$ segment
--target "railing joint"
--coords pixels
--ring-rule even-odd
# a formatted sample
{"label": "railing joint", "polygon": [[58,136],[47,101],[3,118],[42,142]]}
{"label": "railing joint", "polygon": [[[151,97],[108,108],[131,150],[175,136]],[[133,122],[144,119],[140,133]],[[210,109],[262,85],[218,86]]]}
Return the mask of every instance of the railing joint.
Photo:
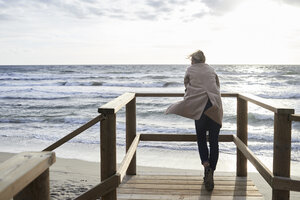
{"label": "railing joint", "polygon": [[106,120],[107,118],[107,114],[102,114],[99,116],[99,120],[100,122]]}
{"label": "railing joint", "polygon": [[292,122],[293,121],[292,118],[292,114],[288,114],[288,122]]}

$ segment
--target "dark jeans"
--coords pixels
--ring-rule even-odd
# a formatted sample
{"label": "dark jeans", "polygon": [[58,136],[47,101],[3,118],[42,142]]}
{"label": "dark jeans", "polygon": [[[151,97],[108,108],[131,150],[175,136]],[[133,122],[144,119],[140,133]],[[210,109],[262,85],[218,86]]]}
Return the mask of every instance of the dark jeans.
{"label": "dark jeans", "polygon": [[[208,117],[203,113],[199,120],[195,120],[195,125],[197,136],[197,138],[198,148],[202,164],[205,162],[209,162],[211,168],[215,171],[219,155],[219,151],[218,138],[221,126],[217,123]],[[208,151],[207,141],[206,136],[207,130],[209,133],[209,143],[210,151]],[[204,110],[205,112],[209,107],[213,106],[212,105],[209,99]]]}

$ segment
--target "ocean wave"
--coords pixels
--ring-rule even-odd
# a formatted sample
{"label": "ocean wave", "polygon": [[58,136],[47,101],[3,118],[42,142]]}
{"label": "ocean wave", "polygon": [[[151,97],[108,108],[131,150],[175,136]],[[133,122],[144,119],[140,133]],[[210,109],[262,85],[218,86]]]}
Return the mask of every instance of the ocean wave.
{"label": "ocean wave", "polygon": [[142,101],[138,101],[137,100],[136,105],[140,107],[140,109],[144,109],[153,108],[155,105],[156,109],[158,107],[162,107],[162,108],[170,105],[171,104],[167,101],[165,101],[159,102],[161,101],[153,102],[144,102],[141,100]]}
{"label": "ocean wave", "polygon": [[70,97],[22,97],[10,96],[6,96],[4,97],[0,97],[0,99],[9,100],[63,100],[70,99]]}
{"label": "ocean wave", "polygon": [[272,115],[264,114],[260,114],[256,113],[248,112],[248,120],[251,122],[258,122],[265,121],[263,122],[270,121],[274,121],[274,116]]}
{"label": "ocean wave", "polygon": [[41,119],[24,118],[20,119],[13,119],[7,118],[5,119],[0,119],[0,123],[10,123],[14,124],[29,123],[35,123],[37,122],[40,123],[44,121]]}
{"label": "ocean wave", "polygon": [[61,124],[71,124],[76,125],[74,124],[82,125],[88,122],[90,119],[83,118],[71,117],[50,117],[52,118],[47,118],[42,121],[44,123]]}
{"label": "ocean wave", "polygon": [[50,78],[42,77],[44,78],[36,77],[38,78],[30,77],[0,77],[0,81],[45,81],[50,80],[65,79],[63,78],[57,78],[59,77],[54,78]]}
{"label": "ocean wave", "polygon": [[154,79],[155,80],[156,79],[163,80],[167,78],[170,78],[170,76],[160,75],[146,75],[142,78],[150,79]]}
{"label": "ocean wave", "polygon": [[84,82],[80,81],[82,82],[77,81],[79,82],[72,81],[74,82],[67,81],[65,82],[63,82],[63,86],[102,86],[103,84],[103,82],[97,81],[91,81]]}
{"label": "ocean wave", "polygon": [[286,81],[287,84],[292,85],[300,85],[300,79],[296,79],[294,77],[291,81],[291,79]]}
{"label": "ocean wave", "polygon": [[169,87],[182,86],[183,84],[182,83],[174,82],[167,82],[163,84],[163,87]]}
{"label": "ocean wave", "polygon": [[103,86],[118,87],[132,87],[136,88],[149,87],[163,87],[163,83],[138,83],[134,82],[136,83],[103,83]]}
{"label": "ocean wave", "polygon": [[182,86],[182,83],[174,82],[170,81],[172,82],[160,82],[140,83],[132,82],[134,83],[103,83],[102,86],[119,87],[125,87],[142,88],[153,88],[157,87],[161,88],[174,87]]}
{"label": "ocean wave", "polygon": [[76,73],[76,71],[72,70],[61,70],[60,72],[61,74],[65,74]]}
{"label": "ocean wave", "polygon": [[40,105],[28,106],[24,107],[24,109],[33,110],[47,110],[52,109],[65,110],[63,111],[68,110],[85,109],[90,108],[97,108],[98,103],[97,105],[95,104],[91,104],[75,105],[56,105],[52,104],[54,105]]}
{"label": "ocean wave", "polygon": [[[161,142],[148,142],[146,143],[142,142],[139,144],[139,148],[149,148],[171,150],[189,151],[197,151],[198,148],[196,143],[195,142],[191,143],[192,142],[185,142],[189,144],[188,146],[187,144],[183,145],[183,143],[175,143]],[[181,145],[178,145],[179,144]]]}
{"label": "ocean wave", "polygon": [[257,94],[257,96],[268,99],[300,99],[300,93],[291,92],[289,93],[263,93]]}

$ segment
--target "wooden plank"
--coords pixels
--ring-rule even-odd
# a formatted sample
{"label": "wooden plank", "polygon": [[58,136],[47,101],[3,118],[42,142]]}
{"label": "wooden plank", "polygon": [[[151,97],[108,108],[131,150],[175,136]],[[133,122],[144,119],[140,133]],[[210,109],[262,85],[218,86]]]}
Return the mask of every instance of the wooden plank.
{"label": "wooden plank", "polygon": [[101,115],[98,115],[98,116],[88,122],[77,129],[70,133],[53,144],[44,149],[43,151],[52,151],[56,149],[58,147],[62,145],[70,140],[81,133],[97,123],[103,119],[105,118]]}
{"label": "wooden plank", "polygon": [[262,107],[275,113],[288,114],[294,114],[294,109],[292,109],[284,107],[278,107],[278,105],[271,104],[271,103],[266,101],[266,99],[261,98],[254,95],[244,93],[240,93],[239,92],[238,97]]}
{"label": "wooden plank", "polygon": [[[237,128],[237,136],[247,147],[248,135],[248,104],[246,100],[239,98],[237,98],[237,124],[236,122]],[[247,159],[239,149],[237,146],[237,150],[236,159],[237,157],[236,164],[236,175],[239,176],[247,176]]]}
{"label": "wooden plank", "polygon": [[[195,184],[197,185],[189,184],[165,184],[157,183],[155,184],[123,184],[118,188],[123,188],[142,189],[149,189],[154,190],[159,189],[180,190],[200,190],[203,186],[204,188],[204,184]],[[251,185],[250,186],[246,185],[221,185],[215,184],[214,190],[230,191],[233,190],[240,190],[255,191],[257,190],[255,186]]]}
{"label": "wooden plank", "polygon": [[292,122],[293,121],[300,121],[300,114],[291,114],[290,118]]}
{"label": "wooden plank", "polygon": [[123,187],[118,188],[118,193],[121,194],[161,194],[182,195],[194,195],[205,196],[209,195],[214,196],[256,196],[261,197],[262,195],[256,190],[240,190],[242,189],[234,190],[226,190],[216,189],[216,185],[215,188],[212,192],[210,192],[206,190],[204,184],[201,189],[179,190],[181,189],[147,189],[141,188],[143,189],[129,188],[121,188]]}
{"label": "wooden plank", "polygon": [[[136,175],[134,176],[127,176],[126,178],[134,180],[138,179],[143,180],[151,180],[155,179],[160,180],[203,180],[203,178],[202,176],[186,175]],[[214,180],[233,180],[240,181],[251,180],[247,177],[238,177],[227,175],[229,176],[214,176]]]}
{"label": "wooden plank", "polygon": [[[197,180],[183,180],[173,179],[175,180],[169,179],[159,179],[161,180],[153,179],[130,179],[128,180],[123,182],[122,184],[164,184],[171,184],[169,185],[175,184],[180,185],[178,184],[191,185],[199,185],[203,184],[203,179]],[[239,181],[235,180],[224,180],[220,178],[219,179],[215,179],[214,182],[216,185],[237,185],[242,186],[246,185],[250,186],[254,186],[254,183],[250,180]]]}
{"label": "wooden plank", "polygon": [[271,187],[272,185],[273,175],[271,171],[260,161],[246,145],[237,137],[233,135],[233,140],[236,145],[238,148],[243,154],[253,165],[267,182],[268,182]]}
{"label": "wooden plank", "polygon": [[86,192],[74,199],[77,200],[90,200],[98,198],[105,195],[110,192],[114,190],[118,187],[120,183],[120,179],[119,175],[114,175],[110,177]]}
{"label": "wooden plank", "polygon": [[[289,178],[290,176],[290,170],[291,148],[291,122],[289,119],[289,114],[285,114],[275,113],[274,116],[274,137],[273,142],[274,140],[273,147],[273,172],[274,176],[280,176]],[[290,192],[287,190],[282,190],[274,189],[273,187],[272,194],[272,198],[275,199],[289,199]],[[280,181],[278,184],[280,185]]]}
{"label": "wooden plank", "polygon": [[221,97],[238,97],[238,93],[221,93]]}
{"label": "wooden plank", "polygon": [[50,192],[49,173],[49,169],[47,169],[29,184],[24,188],[17,194],[15,195],[13,199],[16,200],[32,199],[43,200],[50,200]]}
{"label": "wooden plank", "polygon": [[16,155],[0,164],[0,193],[1,199],[10,199],[24,188],[39,176],[52,165],[55,161],[55,152],[25,152]]}
{"label": "wooden plank", "polygon": [[[136,97],[183,97],[184,95],[184,93],[136,93]],[[224,97],[237,97],[238,95],[238,93],[222,93],[221,96]]]}
{"label": "wooden plank", "polygon": [[290,178],[277,176],[274,176],[273,183],[273,187],[274,189],[283,190],[297,191],[300,192],[300,180],[294,180]]}
{"label": "wooden plank", "polygon": [[183,97],[184,95],[184,93],[136,93],[136,97]]}
{"label": "wooden plank", "polygon": [[[101,153],[100,151],[101,157],[101,180],[104,180],[116,174],[116,114],[107,114],[105,120],[101,121],[100,130],[100,147]],[[102,199],[105,200],[116,200],[117,198],[116,194],[117,196],[116,190],[112,190],[111,192],[105,195]]]}
{"label": "wooden plank", "polygon": [[[136,138],[136,98],[133,98],[126,106],[126,152],[128,152],[134,139]],[[126,172],[126,174],[131,175],[135,175],[136,173],[136,153],[134,153],[133,157],[130,159],[131,161]],[[122,176],[121,181],[123,178]]]}
{"label": "wooden plank", "polygon": [[140,135],[136,135],[136,136],[127,152],[122,162],[121,163],[119,168],[117,172],[118,173],[120,174],[120,177],[121,183],[123,179],[126,174],[126,172],[131,161],[136,152],[137,147],[139,143],[139,141]]}
{"label": "wooden plank", "polygon": [[[196,134],[141,134],[141,136],[140,140],[143,141],[168,141],[185,142],[192,142],[197,141],[197,139]],[[232,135],[219,135],[219,141],[222,142],[232,142],[233,140]],[[207,137],[208,139],[208,136]]]}
{"label": "wooden plank", "polygon": [[250,197],[246,196],[209,196],[211,195],[206,196],[192,195],[178,195],[158,194],[119,194],[118,196],[118,200],[164,200],[200,200],[198,199],[205,200],[263,200],[263,197],[255,196]]}
{"label": "wooden plank", "polygon": [[104,105],[99,108],[98,107],[98,112],[104,114],[114,114],[116,113],[129,102],[134,98],[135,98],[135,93],[125,93],[120,96],[116,98]]}

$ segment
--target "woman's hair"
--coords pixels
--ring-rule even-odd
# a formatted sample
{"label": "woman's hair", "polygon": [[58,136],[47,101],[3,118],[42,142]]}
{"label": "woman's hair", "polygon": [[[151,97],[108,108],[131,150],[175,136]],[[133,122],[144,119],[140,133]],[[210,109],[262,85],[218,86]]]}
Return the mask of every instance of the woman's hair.
{"label": "woman's hair", "polygon": [[188,56],[188,58],[189,58],[195,63],[205,63],[206,59],[204,53],[200,50],[197,51]]}

